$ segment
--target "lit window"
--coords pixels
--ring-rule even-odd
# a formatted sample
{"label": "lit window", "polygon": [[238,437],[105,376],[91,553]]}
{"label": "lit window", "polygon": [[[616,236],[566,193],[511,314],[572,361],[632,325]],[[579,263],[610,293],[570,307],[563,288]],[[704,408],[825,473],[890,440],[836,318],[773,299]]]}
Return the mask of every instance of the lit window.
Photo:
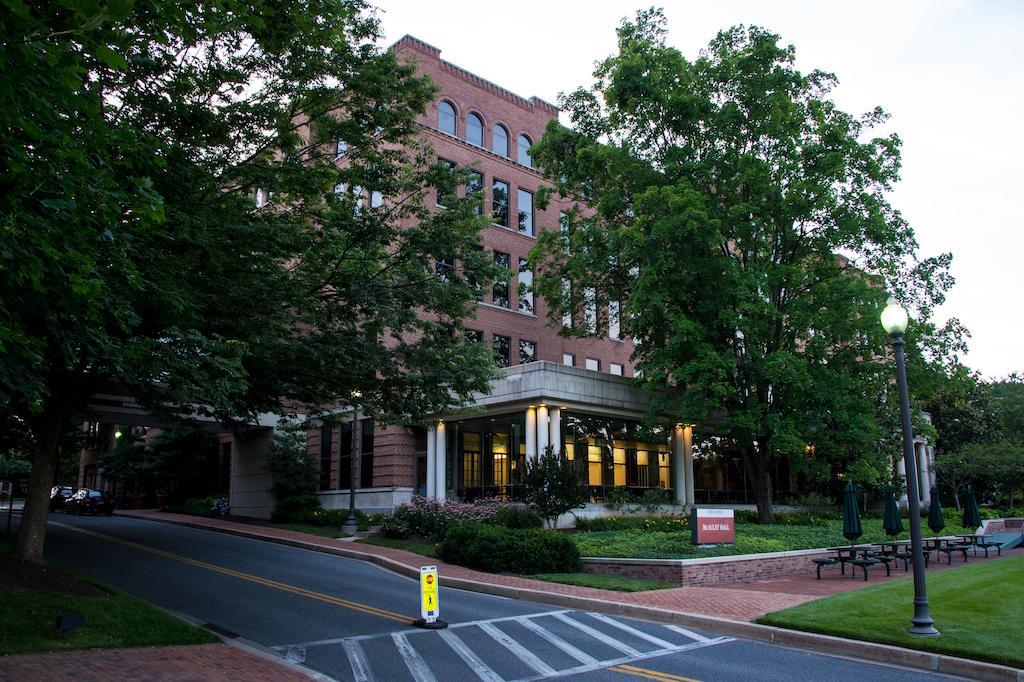
{"label": "lit window", "polygon": [[534,234],[533,194],[523,189],[518,189],[518,228],[520,233],[530,236]]}
{"label": "lit window", "polygon": [[618,363],[610,363],[609,368],[609,373],[613,375],[619,376],[623,376],[623,365]]}
{"label": "lit window", "polygon": [[586,358],[585,363],[585,367],[589,370],[600,371],[600,360],[591,358]]}
{"label": "lit window", "polygon": [[508,132],[502,125],[496,124],[492,130],[492,151],[498,155],[508,158]]}
{"label": "lit window", "polygon": [[517,142],[518,150],[518,162],[523,165],[528,167],[532,167],[532,158],[529,153],[529,149],[532,145],[532,141],[525,135],[519,135]]}
{"label": "lit window", "polygon": [[481,118],[475,113],[469,113],[467,116],[467,121],[466,140],[472,144],[483,147],[483,123]]}
{"label": "lit window", "polygon": [[[508,308],[510,307],[508,274],[504,272],[497,274],[493,284],[492,293],[492,303],[497,306]],[[510,264],[510,254],[499,252],[494,252],[494,264],[498,267],[508,271]]]}
{"label": "lit window", "polygon": [[498,367],[508,367],[511,363],[511,338],[507,336],[494,335],[492,343],[492,349],[494,361]]}
{"label": "lit window", "polygon": [[499,225],[507,227],[509,215],[509,187],[508,183],[498,180],[494,180],[492,190],[492,222]]}
{"label": "lit window", "polygon": [[483,186],[483,177],[482,173],[473,171],[469,173],[466,185],[466,191],[467,195],[472,195],[477,193],[481,194],[479,202],[474,208],[474,213],[479,216],[482,212],[483,198],[482,194]]}
{"label": "lit window", "polygon": [[563,353],[563,365],[570,366],[575,366],[575,355],[566,353]]}
{"label": "lit window", "polygon": [[519,311],[525,313],[534,314],[535,310],[534,305],[534,295],[531,288],[533,279],[533,272],[529,267],[529,263],[527,259],[519,258],[518,297],[518,303]]}
{"label": "lit window", "polygon": [[520,340],[519,345],[519,364],[527,364],[536,360],[536,345],[534,342],[525,340]]}
{"label": "lit window", "polygon": [[454,107],[448,101],[441,101],[438,111],[438,129],[442,132],[455,136],[456,134],[456,115]]}

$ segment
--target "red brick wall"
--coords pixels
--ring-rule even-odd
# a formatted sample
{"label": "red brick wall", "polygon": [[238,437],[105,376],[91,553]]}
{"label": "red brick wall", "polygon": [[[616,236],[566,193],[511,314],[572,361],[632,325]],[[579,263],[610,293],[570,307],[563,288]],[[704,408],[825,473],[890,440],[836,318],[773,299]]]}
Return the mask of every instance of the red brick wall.
{"label": "red brick wall", "polygon": [[377,425],[375,432],[374,451],[374,487],[410,487],[414,487],[415,438],[410,429],[395,425]]}
{"label": "red brick wall", "polygon": [[831,557],[831,552],[816,552],[795,556],[759,557],[701,563],[688,563],[668,561],[656,563],[646,563],[642,561],[630,562],[626,560],[604,560],[597,558],[584,558],[582,570],[587,573],[615,575],[674,583],[685,586],[702,586],[733,582],[746,582],[783,575],[813,573],[816,569],[811,559]]}

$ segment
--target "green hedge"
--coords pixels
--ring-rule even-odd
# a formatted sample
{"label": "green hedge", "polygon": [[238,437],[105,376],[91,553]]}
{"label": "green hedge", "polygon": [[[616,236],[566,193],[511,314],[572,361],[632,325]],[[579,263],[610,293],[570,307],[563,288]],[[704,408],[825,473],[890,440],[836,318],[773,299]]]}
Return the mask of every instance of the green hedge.
{"label": "green hedge", "polygon": [[505,506],[499,508],[494,514],[486,523],[511,529],[543,528],[543,521],[537,513],[527,508],[515,506]]}
{"label": "green hedge", "polygon": [[510,529],[495,525],[476,524],[455,526],[449,530],[439,548],[441,558],[447,562],[490,572],[510,572],[522,574],[577,572],[581,565],[579,550],[569,538],[555,531],[539,529]]}

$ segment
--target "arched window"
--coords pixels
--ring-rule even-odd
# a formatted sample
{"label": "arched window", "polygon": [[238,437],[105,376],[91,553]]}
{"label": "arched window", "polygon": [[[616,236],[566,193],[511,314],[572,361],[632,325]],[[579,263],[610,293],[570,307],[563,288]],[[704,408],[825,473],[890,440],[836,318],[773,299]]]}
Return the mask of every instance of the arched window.
{"label": "arched window", "polygon": [[492,130],[492,151],[495,153],[507,158],[508,156],[508,132],[502,125],[496,124]]}
{"label": "arched window", "polygon": [[467,121],[466,140],[470,143],[479,146],[483,146],[483,123],[481,117],[474,113],[467,114]]}
{"label": "arched window", "polygon": [[441,101],[438,110],[438,129],[442,132],[452,135],[456,135],[456,116],[454,107],[448,101]]}
{"label": "arched window", "polygon": [[525,135],[519,135],[517,142],[518,142],[518,162],[523,165],[528,167],[532,167],[532,158],[529,153],[529,149],[532,145],[530,138]]}

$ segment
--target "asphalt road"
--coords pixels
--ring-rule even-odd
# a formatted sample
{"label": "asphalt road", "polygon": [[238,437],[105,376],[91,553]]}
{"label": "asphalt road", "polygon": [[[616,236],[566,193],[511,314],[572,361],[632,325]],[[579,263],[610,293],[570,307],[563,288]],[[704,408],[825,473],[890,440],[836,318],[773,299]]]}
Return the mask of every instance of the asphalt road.
{"label": "asphalt road", "polygon": [[440,591],[441,617],[451,625],[446,631],[427,631],[409,627],[419,608],[419,583],[364,562],[192,528],[119,517],[79,517],[51,514],[45,555],[113,586],[195,620],[226,637],[271,650],[333,678],[352,682],[406,680],[418,682],[477,680],[496,682],[562,677],[571,680],[655,679],[670,682],[689,680],[921,680],[950,678],[814,654],[664,625],[562,609],[553,606],[445,588]]}

